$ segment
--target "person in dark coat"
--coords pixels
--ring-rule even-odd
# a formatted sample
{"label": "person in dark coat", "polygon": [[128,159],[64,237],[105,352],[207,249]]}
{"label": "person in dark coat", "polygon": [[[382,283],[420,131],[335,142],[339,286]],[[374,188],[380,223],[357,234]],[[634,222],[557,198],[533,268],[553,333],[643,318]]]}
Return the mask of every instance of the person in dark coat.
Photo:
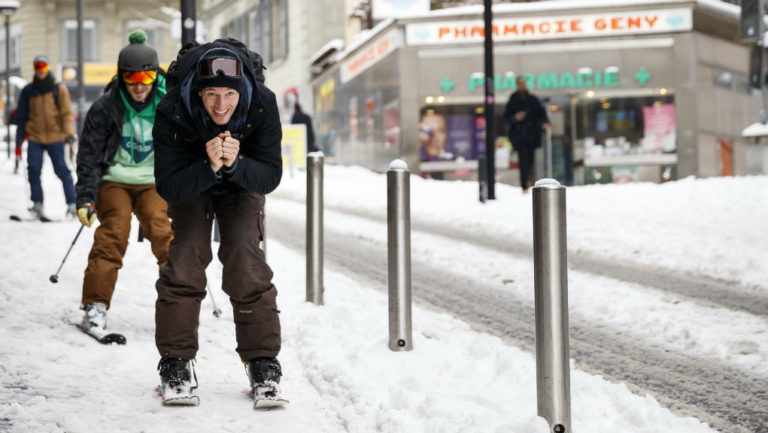
{"label": "person in dark coat", "polygon": [[307,152],[314,152],[319,150],[315,145],[315,137],[311,118],[309,115],[302,111],[301,107],[298,101],[295,101],[294,112],[291,120],[291,124],[303,124],[306,126],[307,148]]}
{"label": "person in dark coat", "polygon": [[275,396],[282,373],[277,357],[281,347],[281,332],[276,301],[277,291],[272,282],[273,274],[259,245],[264,236],[263,227],[265,196],[280,184],[282,173],[281,143],[282,129],[274,93],[258,80],[246,46],[234,39],[221,39],[205,44],[189,43],[182,48],[175,63],[169,67],[169,76],[177,81],[159,105],[153,131],[156,153],[155,174],[158,193],[168,202],[173,231],[167,266],[162,266],[156,285],[158,296],[156,304],[156,345],[161,357],[159,368],[163,404],[196,404],[199,400],[190,392],[198,386],[192,362],[198,351],[198,327],[201,302],[206,295],[206,268],[212,260],[211,235],[214,216],[218,222],[221,238],[217,256],[223,265],[222,289],[230,297],[236,330],[237,352],[246,367],[255,402],[265,387]]}
{"label": "person in dark coat", "polygon": [[80,327],[89,334],[99,337],[107,334],[107,311],[110,307],[118,275],[128,245],[132,215],[136,215],[144,236],[149,240],[159,267],[166,263],[172,233],[167,211],[167,204],[156,192],[154,170],[155,157],[152,132],[157,106],[166,91],[165,78],[159,66],[157,51],[146,43],[147,35],[140,29],[129,34],[129,44],[120,51],[117,62],[118,74],[88,111],[84,124],[77,159],[77,215],[83,225],[90,227],[98,216],[100,224],[94,232],[93,243],[84,274],[81,303],[85,313]]}
{"label": "person in dark coat", "polygon": [[517,90],[511,95],[505,108],[504,117],[509,126],[509,137],[514,149],[518,154],[521,187],[524,193],[531,187],[533,180],[533,170],[535,150],[541,146],[541,133],[549,128],[549,120],[546,110],[540,100],[534,95],[528,91],[524,76],[518,76],[516,80]]}

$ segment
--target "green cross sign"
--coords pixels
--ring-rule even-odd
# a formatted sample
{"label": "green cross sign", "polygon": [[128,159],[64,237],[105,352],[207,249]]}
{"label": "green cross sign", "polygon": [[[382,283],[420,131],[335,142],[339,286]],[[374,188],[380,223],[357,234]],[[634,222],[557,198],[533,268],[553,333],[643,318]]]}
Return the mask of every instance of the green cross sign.
{"label": "green cross sign", "polygon": [[646,68],[642,68],[635,74],[634,79],[641,85],[645,85],[648,80],[653,76],[644,69]]}
{"label": "green cross sign", "polygon": [[440,82],[439,87],[446,93],[450,93],[451,90],[455,87],[455,83],[448,77],[445,77],[441,83]]}

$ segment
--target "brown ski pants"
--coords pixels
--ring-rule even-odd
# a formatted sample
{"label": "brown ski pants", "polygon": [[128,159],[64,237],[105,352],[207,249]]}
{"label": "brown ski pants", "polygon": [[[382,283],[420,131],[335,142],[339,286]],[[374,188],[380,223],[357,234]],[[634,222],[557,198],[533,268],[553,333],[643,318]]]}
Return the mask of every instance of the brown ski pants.
{"label": "brown ski pants", "polygon": [[169,210],[174,236],[170,246],[168,263],[160,269],[160,275],[156,285],[158,296],[156,304],[156,345],[161,356],[190,359],[195,357],[198,350],[198,330],[201,301],[205,298],[207,280],[205,270],[212,260],[211,239],[213,216],[217,220],[221,237],[217,256],[223,265],[222,289],[230,297],[236,330],[237,351],[243,362],[258,357],[276,357],[281,347],[280,324],[276,302],[277,291],[272,282],[273,272],[267,264],[259,243],[263,238],[264,196],[254,193],[210,190],[189,201],[170,206]]}
{"label": "brown ski pants", "polygon": [[89,254],[87,268],[85,269],[82,292],[82,306],[96,302],[103,303],[109,308],[117,279],[118,270],[122,268],[122,261],[128,245],[132,213],[136,215],[142,229],[144,237],[151,243],[151,248],[159,266],[166,264],[172,233],[167,213],[167,203],[158,194],[154,184],[144,185],[131,185],[113,182],[103,182],[100,187],[97,206],[97,214],[100,224],[95,230],[92,248]]}

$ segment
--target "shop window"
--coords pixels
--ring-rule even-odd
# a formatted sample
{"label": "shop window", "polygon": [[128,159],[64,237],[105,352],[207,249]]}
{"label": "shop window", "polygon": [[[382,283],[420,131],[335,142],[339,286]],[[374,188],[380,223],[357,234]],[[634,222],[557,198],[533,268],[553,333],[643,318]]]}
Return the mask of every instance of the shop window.
{"label": "shop window", "polygon": [[[61,57],[63,61],[77,61],[77,20],[65,20],[62,22]],[[98,61],[97,42],[97,24],[95,20],[83,20],[83,56],[85,61]]]}
{"label": "shop window", "polygon": [[258,6],[248,14],[247,24],[248,38],[242,40],[247,40],[250,48],[259,53],[267,64],[286,57],[288,52],[288,11],[287,0],[265,0],[260,2]]}
{"label": "shop window", "polygon": [[588,156],[618,155],[640,153],[674,152],[675,148],[675,135],[674,98],[666,89],[663,95],[645,97],[585,98],[577,100],[576,107],[577,139],[583,142]]}

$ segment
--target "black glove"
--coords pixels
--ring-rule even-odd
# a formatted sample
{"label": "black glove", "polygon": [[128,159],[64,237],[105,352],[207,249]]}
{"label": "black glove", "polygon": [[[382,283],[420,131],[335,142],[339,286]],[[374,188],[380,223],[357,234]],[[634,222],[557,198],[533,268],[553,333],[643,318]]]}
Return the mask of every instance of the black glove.
{"label": "black glove", "polygon": [[70,145],[74,144],[75,143],[77,139],[75,135],[72,135],[65,138],[65,142]]}

